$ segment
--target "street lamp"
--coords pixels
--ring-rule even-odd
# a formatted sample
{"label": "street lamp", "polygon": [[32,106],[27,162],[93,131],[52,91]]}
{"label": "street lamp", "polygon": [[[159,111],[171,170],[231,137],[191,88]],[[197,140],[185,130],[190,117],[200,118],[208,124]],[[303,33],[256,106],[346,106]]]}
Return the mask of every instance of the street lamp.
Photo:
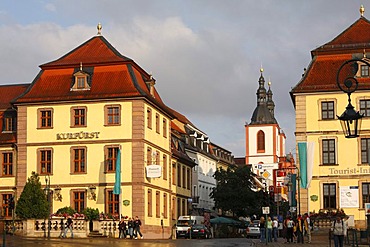
{"label": "street lamp", "polygon": [[51,221],[50,217],[51,205],[50,190],[51,192],[50,183],[50,175],[49,173],[45,174],[45,168],[42,168],[42,170],[45,175],[45,181],[46,185],[45,190],[47,196],[48,206],[48,231],[47,235],[48,239],[50,239]]}
{"label": "street lamp", "polygon": [[89,198],[90,199],[96,201],[96,186],[92,185],[90,185],[89,188],[90,193]]}
{"label": "street lamp", "polygon": [[359,68],[359,64],[365,65],[368,69],[370,67],[370,63],[369,63],[364,59],[359,59],[355,58],[347,61],[342,64],[337,73],[337,84],[340,90],[348,94],[348,104],[345,111],[339,116],[336,117],[340,120],[343,131],[346,138],[354,138],[358,137],[361,127],[361,123],[363,115],[355,111],[353,106],[351,103],[351,94],[357,90],[358,86],[357,73]]}

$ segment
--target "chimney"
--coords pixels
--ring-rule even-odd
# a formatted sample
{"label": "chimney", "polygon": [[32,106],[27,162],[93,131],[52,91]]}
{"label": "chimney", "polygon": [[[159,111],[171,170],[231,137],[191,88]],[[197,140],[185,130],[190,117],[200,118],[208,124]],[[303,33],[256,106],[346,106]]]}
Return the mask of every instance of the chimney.
{"label": "chimney", "polygon": [[155,95],[154,93],[155,91],[154,84],[155,86],[155,80],[151,74],[150,77],[148,81],[146,81],[146,85],[147,84],[149,88],[150,94],[154,99]]}

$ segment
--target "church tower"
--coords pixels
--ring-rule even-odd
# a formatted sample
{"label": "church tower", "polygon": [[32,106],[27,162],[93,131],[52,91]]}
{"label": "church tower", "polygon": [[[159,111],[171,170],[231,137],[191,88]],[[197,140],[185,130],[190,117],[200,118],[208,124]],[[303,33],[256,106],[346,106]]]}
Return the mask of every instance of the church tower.
{"label": "church tower", "polygon": [[253,113],[250,123],[245,125],[246,137],[246,153],[245,160],[246,164],[271,164],[279,162],[279,158],[285,155],[285,135],[279,126],[275,118],[274,109],[275,111],[275,104],[272,97],[273,95],[271,88],[271,81],[268,82],[268,89],[266,92],[265,84],[265,80],[263,76],[263,67],[259,70],[261,74],[258,82],[259,86],[257,90],[257,105]]}

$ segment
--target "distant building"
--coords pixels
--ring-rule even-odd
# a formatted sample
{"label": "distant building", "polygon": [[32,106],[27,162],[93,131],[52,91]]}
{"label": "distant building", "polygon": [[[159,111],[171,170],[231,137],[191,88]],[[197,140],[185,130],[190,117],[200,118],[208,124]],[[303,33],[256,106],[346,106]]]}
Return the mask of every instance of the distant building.
{"label": "distant building", "polygon": [[273,95],[270,81],[268,84],[268,91],[265,87],[265,80],[263,76],[263,68],[260,69],[261,74],[258,82],[259,86],[257,90],[257,105],[252,115],[250,123],[245,125],[246,141],[246,147],[245,164],[251,164],[252,171],[259,176],[263,177],[265,186],[274,186],[274,170],[279,169],[279,158],[284,156],[285,152],[285,141],[286,137],[275,118],[275,105],[272,97]]}

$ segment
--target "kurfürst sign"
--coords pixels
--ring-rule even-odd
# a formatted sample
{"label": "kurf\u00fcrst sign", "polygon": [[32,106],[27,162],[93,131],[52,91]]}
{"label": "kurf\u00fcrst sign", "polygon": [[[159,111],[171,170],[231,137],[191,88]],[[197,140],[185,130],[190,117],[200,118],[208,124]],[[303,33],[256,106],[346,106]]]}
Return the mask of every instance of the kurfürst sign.
{"label": "kurf\u00fcrst sign", "polygon": [[79,131],[81,132],[69,133],[60,133],[56,134],[56,136],[57,140],[61,140],[76,139],[90,139],[99,138],[99,136],[100,132],[87,132]]}

